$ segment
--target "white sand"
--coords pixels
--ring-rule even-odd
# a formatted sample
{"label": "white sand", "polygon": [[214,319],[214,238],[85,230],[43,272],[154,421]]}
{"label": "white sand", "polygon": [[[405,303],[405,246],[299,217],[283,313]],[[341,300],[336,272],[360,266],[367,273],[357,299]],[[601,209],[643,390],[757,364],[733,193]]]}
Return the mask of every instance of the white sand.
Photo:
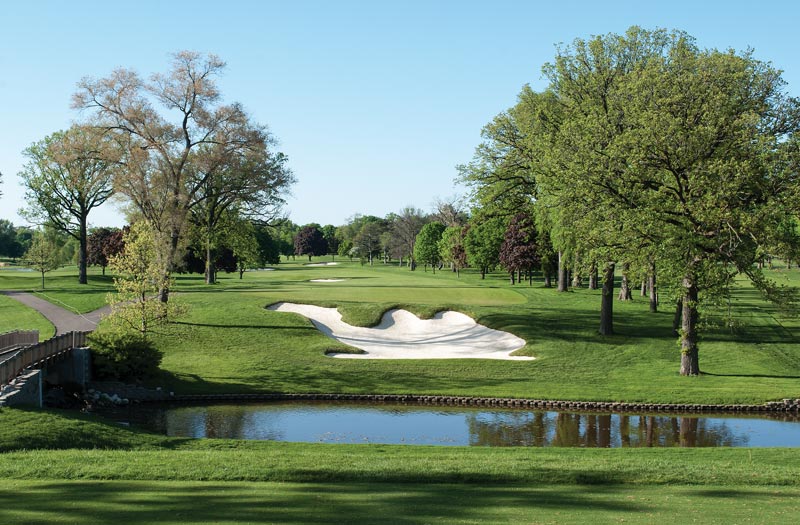
{"label": "white sand", "polygon": [[312,267],[331,266],[334,266],[340,264],[337,262],[325,262],[323,263],[308,263],[303,266],[307,266]]}
{"label": "white sand", "polygon": [[268,308],[275,311],[297,313],[310,319],[319,330],[328,336],[345,344],[364,350],[366,354],[328,354],[333,357],[359,359],[429,359],[474,358],[513,360],[532,360],[532,357],[508,355],[526,344],[524,340],[509,333],[495,330],[478,324],[468,316],[454,311],[438,312],[432,320],[422,320],[406,310],[391,310],[385,313],[379,325],[373,328],[355,327],[343,322],[341,314],[336,309],[290,303],[276,303]]}
{"label": "white sand", "polygon": [[312,279],[308,281],[310,282],[317,283],[325,283],[338,282],[342,282],[346,280],[344,279]]}

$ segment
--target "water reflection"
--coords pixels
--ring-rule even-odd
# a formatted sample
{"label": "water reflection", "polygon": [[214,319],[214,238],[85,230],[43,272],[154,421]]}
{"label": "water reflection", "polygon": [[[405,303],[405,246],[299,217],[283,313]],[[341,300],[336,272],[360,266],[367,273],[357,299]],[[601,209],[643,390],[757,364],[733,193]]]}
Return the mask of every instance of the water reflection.
{"label": "water reflection", "polygon": [[782,420],[759,418],[714,416],[708,417],[655,415],[557,413],[514,409],[486,409],[462,407],[432,407],[343,403],[281,403],[137,408],[125,418],[170,436],[228,438],[306,442],[416,444],[490,446],[571,447],[709,447],[800,446],[800,424],[797,417],[782,416]]}
{"label": "water reflection", "polygon": [[[743,447],[750,446],[751,431],[734,432],[730,426],[745,423],[747,428],[762,420],[744,419],[677,417],[647,415],[593,414],[529,412],[522,412],[514,414],[490,414],[480,413],[467,416],[471,446],[550,446],[600,448],[621,447]],[[800,435],[800,428],[796,428],[795,436]]]}

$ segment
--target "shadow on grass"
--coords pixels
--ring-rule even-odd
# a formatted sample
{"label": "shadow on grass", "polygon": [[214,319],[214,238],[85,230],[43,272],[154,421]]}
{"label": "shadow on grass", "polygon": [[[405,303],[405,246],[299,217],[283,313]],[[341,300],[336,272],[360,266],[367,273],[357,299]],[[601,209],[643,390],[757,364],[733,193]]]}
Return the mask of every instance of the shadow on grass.
{"label": "shadow on grass", "polygon": [[759,374],[723,374],[713,373],[702,371],[701,375],[707,376],[724,377],[735,377],[758,378],[785,379],[800,379],[800,376],[792,375],[781,375]]}
{"label": "shadow on grass", "polygon": [[614,487],[599,488],[590,493],[570,487],[564,489],[496,486],[481,487],[443,484],[286,484],[110,482],[79,481],[67,483],[43,482],[27,483],[23,494],[6,486],[0,489],[0,516],[8,524],[24,516],[39,523],[57,522],[95,523],[229,523],[236,522],[259,523],[429,523],[439,521],[455,522],[506,521],[535,516],[537,511],[567,512],[579,509],[583,512],[632,513],[645,511],[643,505],[619,496]]}

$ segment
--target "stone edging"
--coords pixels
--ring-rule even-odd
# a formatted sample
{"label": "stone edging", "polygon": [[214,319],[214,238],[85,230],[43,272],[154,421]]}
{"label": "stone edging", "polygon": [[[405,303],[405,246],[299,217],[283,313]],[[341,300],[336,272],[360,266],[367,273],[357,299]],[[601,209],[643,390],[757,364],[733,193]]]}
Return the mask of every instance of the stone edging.
{"label": "stone edging", "polygon": [[150,398],[141,400],[145,402],[159,402],[196,403],[222,401],[285,401],[298,400],[343,401],[367,401],[371,402],[428,405],[530,408],[535,409],[588,411],[615,412],[709,413],[797,413],[800,409],[800,399],[789,399],[757,405],[672,404],[652,403],[597,402],[577,401],[538,400],[528,399],[454,396],[405,394],[292,394],[274,393],[272,394],[231,394],[165,395],[160,399]]}

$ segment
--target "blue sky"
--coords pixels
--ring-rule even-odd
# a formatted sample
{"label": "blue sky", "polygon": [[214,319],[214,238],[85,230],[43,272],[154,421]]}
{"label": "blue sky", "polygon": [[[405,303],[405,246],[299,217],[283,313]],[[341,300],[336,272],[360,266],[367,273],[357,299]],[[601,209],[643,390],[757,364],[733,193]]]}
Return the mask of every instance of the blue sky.
{"label": "blue sky", "polygon": [[[455,165],[468,162],[480,138],[480,130],[494,115],[512,105],[523,84],[542,88],[541,66],[553,58],[556,44],[596,34],[624,32],[630,25],[686,30],[704,47],[754,49],[756,57],[783,69],[789,92],[800,96],[800,40],[797,36],[800,8],[795,2],[695,1],[646,2],[516,1],[266,1],[26,1],[0,0],[0,169],[3,175],[0,217],[18,224],[23,192],[15,175],[23,165],[22,149],[81,117],[68,106],[77,82],[84,76],[102,77],[121,65],[146,75],[168,69],[170,53],[184,49],[216,53],[229,64],[219,84],[226,101],[240,101],[256,121],[271,127],[298,180],[287,208],[293,221],[341,224],[354,213],[381,215],[411,205],[428,210],[433,200],[465,192],[454,185]],[[89,215],[92,225],[121,225],[123,220],[112,204]]]}

